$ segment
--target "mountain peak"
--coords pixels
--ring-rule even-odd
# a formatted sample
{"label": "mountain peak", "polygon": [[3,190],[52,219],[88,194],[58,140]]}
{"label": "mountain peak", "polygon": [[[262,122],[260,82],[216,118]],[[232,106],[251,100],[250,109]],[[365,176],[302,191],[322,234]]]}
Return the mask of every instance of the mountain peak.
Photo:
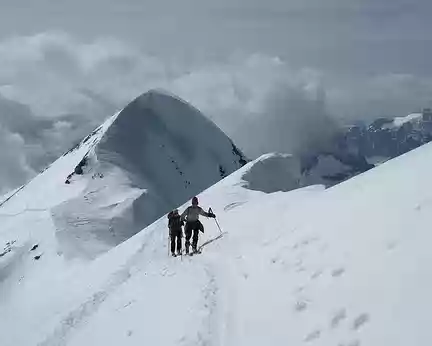
{"label": "mountain peak", "polygon": [[29,184],[45,186],[44,196],[48,193],[50,197],[41,201],[51,212],[57,230],[55,236],[59,245],[59,252],[68,258],[93,258],[127,239],[168,212],[244,165],[247,161],[243,154],[223,132],[200,112],[183,100],[160,90],[151,90],[141,95],[82,140],[80,144],[70,150]]}

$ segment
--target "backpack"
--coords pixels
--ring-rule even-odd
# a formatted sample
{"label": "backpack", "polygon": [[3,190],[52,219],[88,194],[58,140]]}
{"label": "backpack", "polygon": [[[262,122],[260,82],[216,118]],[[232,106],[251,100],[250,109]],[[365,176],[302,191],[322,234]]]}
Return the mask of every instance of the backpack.
{"label": "backpack", "polygon": [[168,224],[169,228],[178,229],[182,227],[183,226],[183,222],[181,219],[180,215],[174,215],[173,211],[168,214]]}

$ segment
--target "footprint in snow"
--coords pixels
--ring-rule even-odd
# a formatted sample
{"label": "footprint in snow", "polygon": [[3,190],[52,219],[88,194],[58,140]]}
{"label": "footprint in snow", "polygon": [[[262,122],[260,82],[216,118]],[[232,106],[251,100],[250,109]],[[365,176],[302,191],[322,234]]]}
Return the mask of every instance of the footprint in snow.
{"label": "footprint in snow", "polygon": [[304,340],[305,342],[309,342],[313,341],[317,339],[321,336],[321,332],[320,330],[316,330],[314,331],[309,334],[308,335]]}
{"label": "footprint in snow", "polygon": [[370,319],[370,316],[366,313],[362,313],[364,314],[360,314],[354,321],[352,327],[353,330],[358,330],[368,323]]}
{"label": "footprint in snow", "polygon": [[305,287],[303,286],[298,286],[293,292],[294,294],[298,294],[302,293],[305,289]]}
{"label": "footprint in snow", "polygon": [[361,346],[361,342],[358,340],[353,340],[346,343],[341,343],[337,345],[339,346]]}
{"label": "footprint in snow", "polygon": [[132,305],[135,301],[136,300],[131,300],[133,301],[130,301],[123,306],[123,308],[126,308]]}
{"label": "footprint in snow", "polygon": [[328,246],[329,245],[325,244],[320,247],[320,251],[321,253],[325,253],[328,249]]}
{"label": "footprint in snow", "polygon": [[304,239],[301,243],[302,246],[307,246],[318,241],[320,239],[317,237],[312,237]]}
{"label": "footprint in snow", "polygon": [[301,312],[306,310],[308,306],[308,302],[304,301],[297,301],[295,304],[294,308],[296,312]]}
{"label": "footprint in snow", "polygon": [[336,312],[331,321],[331,326],[332,328],[336,328],[339,326],[341,322],[347,318],[346,311],[345,309],[340,309],[340,310]]}
{"label": "footprint in snow", "polygon": [[298,267],[296,271],[299,273],[301,272],[305,272],[306,270],[307,269],[303,266],[299,266],[301,267]]}
{"label": "footprint in snow", "polygon": [[342,276],[345,272],[345,269],[343,268],[339,268],[332,271],[332,276],[334,277],[338,277]]}
{"label": "footprint in snow", "polygon": [[316,279],[320,277],[322,275],[323,271],[322,270],[318,270],[316,271],[311,275],[311,279]]}
{"label": "footprint in snow", "polygon": [[393,241],[392,241],[388,243],[387,246],[387,250],[390,251],[394,250],[397,247],[398,243],[399,242]]}
{"label": "footprint in snow", "polygon": [[228,211],[240,206],[246,203],[244,202],[234,202],[229,204],[224,207],[224,211]]}
{"label": "footprint in snow", "polygon": [[303,260],[300,258],[299,260],[298,258],[294,264],[295,268],[296,266],[297,268],[302,266],[303,264]]}

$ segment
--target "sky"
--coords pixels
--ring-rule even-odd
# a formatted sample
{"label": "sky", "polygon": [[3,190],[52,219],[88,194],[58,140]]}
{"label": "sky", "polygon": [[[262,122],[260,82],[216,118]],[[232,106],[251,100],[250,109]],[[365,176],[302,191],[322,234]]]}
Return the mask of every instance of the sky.
{"label": "sky", "polygon": [[[308,145],[303,138],[330,132],[335,123],[375,118],[381,116],[402,116],[431,105],[432,79],[430,34],[432,27],[430,16],[432,4],[426,0],[197,0],[122,0],[74,0],[0,0],[0,160],[8,165],[0,165],[0,192],[22,183],[35,174],[107,117],[150,88],[164,88],[180,96],[200,109],[237,142],[250,157],[269,151],[296,152]],[[250,141],[250,132],[259,130],[260,140]]]}

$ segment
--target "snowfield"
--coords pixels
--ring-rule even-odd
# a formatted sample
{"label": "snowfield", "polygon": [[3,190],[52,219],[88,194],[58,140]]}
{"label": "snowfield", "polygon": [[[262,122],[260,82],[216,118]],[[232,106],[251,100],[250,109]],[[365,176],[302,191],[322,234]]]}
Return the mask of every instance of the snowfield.
{"label": "snowfield", "polygon": [[[67,217],[59,216],[59,206],[68,205],[88,188],[86,179],[73,178],[73,184],[63,184],[64,173],[68,174],[89,150],[87,144],[60,159],[1,206],[0,213],[0,271],[0,345],[7,346],[183,345],[218,345],[229,346],[246,345],[399,346],[432,344],[432,330],[429,326],[429,311],[432,306],[431,252],[432,194],[431,171],[432,144],[428,144],[327,190],[318,185],[285,192],[297,183],[293,159],[290,155],[268,154],[246,165],[200,194],[200,204],[205,209],[212,207],[222,228],[223,236],[217,239],[219,232],[213,219],[204,219],[205,233],[201,235],[202,255],[172,258],[168,254],[167,219],[164,214],[155,222],[119,245],[96,241],[92,232],[68,233],[57,225]],[[124,176],[114,170],[106,181],[113,187],[99,202],[111,205],[108,199],[123,201],[134,196],[129,185],[124,184]],[[77,213],[74,220],[91,228],[92,224]],[[89,256],[70,256],[82,252]],[[103,136],[104,130],[95,136]]]}

